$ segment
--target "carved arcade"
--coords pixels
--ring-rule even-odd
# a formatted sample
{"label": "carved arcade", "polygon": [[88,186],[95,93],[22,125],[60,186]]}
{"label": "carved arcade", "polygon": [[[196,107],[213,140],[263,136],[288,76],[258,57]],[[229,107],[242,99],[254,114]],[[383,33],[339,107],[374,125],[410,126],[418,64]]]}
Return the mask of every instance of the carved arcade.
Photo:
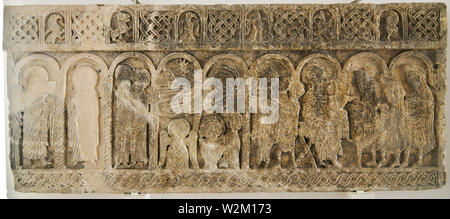
{"label": "carved arcade", "polygon": [[[26,192],[97,192],[118,193],[141,192],[252,192],[433,189],[444,186],[443,147],[445,80],[446,17],[444,4],[411,4],[357,5],[190,6],[66,6],[52,7],[38,6],[36,10],[25,7],[6,7],[4,48],[8,51],[8,71],[10,150],[11,167],[14,173],[16,190]],[[250,113],[250,106],[238,113],[175,113],[170,104],[178,92],[170,88],[175,78],[186,78],[195,90],[195,72],[202,72],[202,80],[215,77],[225,84],[227,78],[279,78],[279,120],[274,124],[263,124],[259,121],[266,115]],[[244,87],[247,101],[249,92],[261,92]],[[230,102],[237,99],[228,98],[220,101]]]}

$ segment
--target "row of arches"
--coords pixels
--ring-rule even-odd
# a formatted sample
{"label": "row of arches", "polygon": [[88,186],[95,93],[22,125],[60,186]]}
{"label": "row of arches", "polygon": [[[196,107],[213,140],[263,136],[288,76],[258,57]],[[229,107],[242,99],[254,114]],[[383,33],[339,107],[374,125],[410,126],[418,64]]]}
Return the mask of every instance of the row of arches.
{"label": "row of arches", "polygon": [[[22,123],[11,129],[18,139],[15,147],[18,154],[27,154],[28,164],[20,163],[22,159],[17,160],[17,166],[29,166],[61,168],[66,166],[92,168],[108,168],[113,166],[117,168],[156,167],[158,160],[158,134],[161,129],[160,124],[168,124],[171,118],[180,118],[175,115],[169,115],[165,120],[158,117],[153,117],[142,123],[142,118],[134,117],[118,117],[132,113],[127,111],[130,103],[121,103],[118,95],[121,83],[129,94],[139,100],[137,105],[141,105],[143,112],[160,112],[168,107],[167,102],[173,95],[170,91],[170,81],[177,77],[185,77],[192,81],[194,72],[201,71],[203,79],[210,77],[224,78],[273,77],[280,77],[281,92],[290,90],[295,83],[307,86],[316,76],[317,68],[330,75],[324,75],[337,81],[338,102],[345,103],[345,98],[355,92],[352,84],[354,72],[360,70],[367,72],[378,83],[382,83],[381,76],[391,74],[400,81],[405,80],[400,77],[405,66],[413,64],[425,74],[421,79],[429,86],[433,86],[433,75],[432,61],[423,53],[410,51],[400,54],[388,65],[379,55],[369,52],[358,53],[348,59],[343,66],[331,55],[324,53],[317,53],[306,56],[296,68],[289,58],[279,54],[268,54],[258,58],[250,68],[243,59],[233,54],[223,54],[212,57],[204,64],[203,69],[194,56],[184,53],[173,53],[163,58],[156,67],[148,56],[136,52],[124,53],[115,58],[109,67],[101,57],[88,53],[74,55],[60,65],[55,59],[47,55],[35,54],[24,58],[16,63],[10,76],[11,84],[11,115],[19,116]],[[36,115],[33,121],[47,120],[46,124],[39,126],[25,120],[27,114],[43,106],[50,109],[45,118]],[[249,166],[250,142],[242,138],[242,151],[246,151],[241,158],[241,167]],[[39,135],[51,136],[47,143],[26,147],[23,142],[41,139]],[[134,128],[138,122],[142,125],[141,133],[145,132],[147,136],[136,136]],[[30,104],[43,96],[51,96],[53,101],[45,100],[40,105]],[[136,145],[137,138],[143,138],[138,142],[148,142],[140,148],[128,148],[128,145]],[[201,118],[197,117],[187,121],[194,127],[198,127]],[[254,122],[247,118],[244,130],[250,133],[250,123]],[[128,129],[134,134],[120,138]],[[26,137],[25,129],[30,130],[32,136]],[[42,152],[48,147],[55,148],[50,152]],[[119,139],[122,143],[122,147],[117,147]],[[129,121],[137,121],[131,127]],[[163,99],[155,104],[154,99]],[[126,154],[120,156],[120,151]],[[140,161],[145,164],[139,166]]]}

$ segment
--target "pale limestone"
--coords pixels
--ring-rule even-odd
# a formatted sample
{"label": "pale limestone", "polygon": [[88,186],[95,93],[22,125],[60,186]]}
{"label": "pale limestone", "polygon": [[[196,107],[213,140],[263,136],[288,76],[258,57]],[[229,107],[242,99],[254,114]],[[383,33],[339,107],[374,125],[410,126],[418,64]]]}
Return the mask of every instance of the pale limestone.
{"label": "pale limestone", "polygon": [[[8,53],[8,90],[10,103],[10,155],[16,190],[20,192],[65,193],[135,193],[272,192],[435,189],[445,185],[444,148],[444,100],[446,87],[445,66],[447,39],[446,7],[443,3],[373,5],[365,4],[317,5],[252,5],[210,6],[188,5],[164,6],[141,5],[123,6],[31,6],[5,8],[5,35],[4,48]],[[225,82],[225,78],[280,78],[280,119],[275,125],[260,124],[261,114],[242,113],[224,114],[196,114],[176,115],[168,109],[176,92],[169,90],[175,77],[187,77],[194,87],[194,72],[202,72],[202,80],[215,76]]]}

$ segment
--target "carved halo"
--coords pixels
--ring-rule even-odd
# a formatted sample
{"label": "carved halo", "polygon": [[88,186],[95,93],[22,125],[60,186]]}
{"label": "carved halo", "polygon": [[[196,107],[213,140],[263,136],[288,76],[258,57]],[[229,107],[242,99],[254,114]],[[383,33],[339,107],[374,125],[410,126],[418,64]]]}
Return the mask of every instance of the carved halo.
{"label": "carved halo", "polygon": [[380,84],[381,85],[383,81],[383,77],[388,73],[387,65],[383,58],[378,55],[374,53],[368,52],[361,52],[349,58],[345,64],[343,70],[348,76],[348,84],[349,90],[348,92],[351,96],[355,94],[355,89],[352,85],[355,71],[362,71],[367,72],[368,76],[373,79],[377,81],[376,86],[376,92],[379,97],[382,93]]}
{"label": "carved halo", "polygon": [[425,72],[426,76],[421,78],[425,78],[429,86],[434,87],[435,84],[432,76],[433,70],[431,61],[426,54],[420,52],[412,51],[408,51],[410,52],[405,52],[396,57],[392,62],[389,67],[389,72],[393,75],[395,79],[399,81],[403,81],[402,71],[404,73],[404,67],[407,66],[418,68]]}
{"label": "carved halo", "polygon": [[[267,54],[257,59],[254,63],[250,69],[250,73],[252,76],[260,78],[263,72],[271,69],[266,69],[272,65],[276,67],[280,66],[286,70],[288,75],[280,75],[280,72],[284,69],[272,69],[276,75],[272,75],[275,76],[280,77],[280,91],[288,90],[291,86],[293,81],[299,81],[295,73],[294,75],[295,68],[291,61],[286,57],[282,55],[274,54]],[[288,84],[284,84],[284,79],[290,80]]]}

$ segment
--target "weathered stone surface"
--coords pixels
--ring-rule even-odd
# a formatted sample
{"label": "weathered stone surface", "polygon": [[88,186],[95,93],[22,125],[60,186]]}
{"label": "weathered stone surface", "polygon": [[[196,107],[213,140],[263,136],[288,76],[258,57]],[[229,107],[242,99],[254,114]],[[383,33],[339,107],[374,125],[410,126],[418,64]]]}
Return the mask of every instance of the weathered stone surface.
{"label": "weathered stone surface", "polygon": [[[445,68],[447,41],[446,5],[439,4],[392,4],[380,5],[358,4],[324,5],[252,5],[212,6],[187,5],[169,6],[136,5],[130,6],[29,6],[5,8],[4,48],[8,53],[8,78],[10,145],[10,159],[17,191],[55,193],[156,193],[341,191],[368,190],[411,190],[440,188],[445,184],[444,151],[444,101],[446,86]],[[195,92],[195,72],[200,72],[201,81],[214,77],[225,84],[227,78],[279,78],[279,120],[274,124],[260,124],[263,114],[251,113],[251,104],[239,113],[199,113],[177,114],[170,109],[171,102],[177,93],[171,90],[172,81],[180,77],[187,78]]]}

